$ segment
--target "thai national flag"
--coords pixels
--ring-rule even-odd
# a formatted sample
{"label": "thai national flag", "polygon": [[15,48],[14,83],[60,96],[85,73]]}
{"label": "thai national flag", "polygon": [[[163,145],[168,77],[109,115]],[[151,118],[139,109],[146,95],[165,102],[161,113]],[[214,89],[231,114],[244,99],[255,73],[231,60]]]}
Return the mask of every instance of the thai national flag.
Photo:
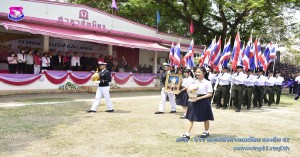
{"label": "thai national flag", "polygon": [[180,43],[177,43],[177,44],[174,51],[175,51],[174,56],[174,64],[176,68],[180,67]]}
{"label": "thai national flag", "polygon": [[170,65],[174,65],[174,46],[172,41],[172,44],[169,55],[169,59]]}
{"label": "thai national flag", "polygon": [[269,64],[270,58],[270,54],[271,46],[272,45],[268,44],[265,49],[264,53],[261,55],[260,60],[261,63],[265,72],[266,72]]}
{"label": "thai national flag", "polygon": [[185,60],[187,69],[192,69],[194,66],[194,42],[192,38],[192,41],[191,41],[188,53],[186,54],[184,58]]}
{"label": "thai national flag", "polygon": [[206,50],[206,48],[203,49],[205,50],[203,50],[199,59],[199,67],[203,66],[204,64],[204,54]]}
{"label": "thai national flag", "polygon": [[[250,66],[250,69],[253,70],[256,68],[257,68],[257,54],[255,48],[256,48],[257,40],[255,40],[254,45],[253,43],[250,49],[250,53],[249,60],[250,64],[249,62]],[[253,57],[250,57],[251,56]]]}
{"label": "thai national flag", "polygon": [[214,46],[214,47],[211,52],[210,66],[213,67],[217,66],[219,62],[221,53],[221,36],[218,41]]}
{"label": "thai national flag", "polygon": [[242,62],[245,68],[245,71],[249,71],[247,70],[250,69],[250,63],[249,59],[250,53],[250,47],[248,47],[248,43],[247,45],[244,49],[244,55],[242,59]]}
{"label": "thai national flag", "polygon": [[211,60],[210,55],[214,47],[215,43],[215,39],[214,39],[211,44],[207,49],[204,54],[203,66],[209,66],[210,58]]}
{"label": "thai national flag", "polygon": [[[245,67],[245,71],[248,71],[248,69],[251,69],[250,64],[250,58],[253,58],[254,56],[254,54],[253,56],[254,52],[252,49],[252,33],[251,35],[248,42],[247,43],[247,44],[244,50],[244,55],[242,59],[243,64]],[[252,50],[253,52],[252,54],[251,52]]]}
{"label": "thai national flag", "polygon": [[259,40],[260,39],[256,40],[254,45],[255,47],[255,54],[254,52],[255,56],[254,60],[255,68],[259,67],[263,67],[262,66],[260,62],[261,50],[260,41]]}
{"label": "thai national flag", "polygon": [[271,47],[270,54],[270,58],[272,59],[276,59],[277,58],[276,53],[276,45],[273,45],[275,44],[270,43]]}
{"label": "thai national flag", "polygon": [[228,61],[230,57],[231,53],[230,55],[231,51],[230,46],[230,39],[229,39],[226,45],[225,45],[219,61],[218,66],[219,68],[223,66],[222,65],[226,66],[227,68]]}
{"label": "thai national flag", "polygon": [[241,54],[242,56],[241,52],[242,54],[241,49],[241,43],[240,39],[239,32],[237,32],[234,44],[233,51],[232,62],[232,66],[231,68],[235,71],[237,67],[238,64],[241,64],[237,62],[240,62]]}

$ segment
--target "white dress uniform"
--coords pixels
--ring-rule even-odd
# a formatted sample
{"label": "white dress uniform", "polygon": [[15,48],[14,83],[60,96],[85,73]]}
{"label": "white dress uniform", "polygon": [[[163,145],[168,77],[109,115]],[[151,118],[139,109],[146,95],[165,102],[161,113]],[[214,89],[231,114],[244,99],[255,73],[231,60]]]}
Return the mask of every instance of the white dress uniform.
{"label": "white dress uniform", "polygon": [[241,105],[243,102],[243,97],[244,81],[245,81],[247,76],[242,72],[238,72],[234,74],[233,74],[232,78],[231,87],[232,85],[231,96],[233,102],[233,106],[237,109],[234,111],[239,112],[241,109]]}
{"label": "white dress uniform", "polygon": [[272,76],[268,76],[266,79],[265,84],[265,86],[269,86],[273,87],[275,83],[276,79]]}
{"label": "white dress uniform", "polygon": [[216,82],[217,76],[217,74],[210,72],[209,71],[208,79],[211,83],[213,86]]}
{"label": "white dress uniform", "polygon": [[276,76],[275,79],[275,81],[274,86],[275,84],[274,96],[274,98],[276,94],[276,102],[274,99],[273,102],[274,100],[276,104],[279,104],[281,95],[282,87],[282,83],[284,80],[284,78],[280,76]]}
{"label": "white dress uniform", "polygon": [[[228,97],[229,91],[229,79],[231,78],[231,74],[226,72],[227,73],[220,73],[217,77],[216,83],[214,88],[215,92],[215,99],[217,106],[217,108],[224,107],[226,108],[229,101],[229,95]],[[223,97],[224,102],[222,105],[221,100]]]}
{"label": "white dress uniform", "polygon": [[[268,103],[268,107],[269,106],[273,103],[274,99],[274,87],[275,81],[276,79],[272,76],[268,76],[265,83],[265,87],[264,100],[265,103]],[[267,99],[267,92],[269,96],[269,99]]]}
{"label": "white dress uniform", "polygon": [[107,111],[112,111],[114,110],[112,102],[110,98],[110,94],[109,91],[110,89],[109,82],[111,82],[111,73],[106,69],[104,69],[99,72],[100,80],[99,87],[97,89],[95,99],[93,104],[90,110],[91,111],[96,111],[98,106],[99,106],[102,96],[103,95],[105,99],[107,107]]}
{"label": "white dress uniform", "polygon": [[171,113],[172,111],[175,112],[176,110],[176,104],[174,99],[174,95],[173,93],[165,92],[164,85],[166,77],[166,74],[171,73],[170,71],[163,73],[162,78],[161,84],[162,84],[161,96],[161,100],[159,106],[158,112],[164,112],[166,102],[166,98],[168,95],[169,99],[169,100],[171,104]]}
{"label": "white dress uniform", "polygon": [[[262,75],[258,75],[257,77],[256,75],[256,79],[254,84],[255,86],[254,90],[254,94],[253,107],[263,107],[262,106],[263,99],[264,89],[266,78],[266,77]],[[258,106],[257,105],[258,103]]]}
{"label": "white dress uniform", "polygon": [[245,84],[246,87],[254,87],[255,82],[256,80],[256,76],[255,76],[252,74],[248,76],[247,74],[247,76],[244,84]]}

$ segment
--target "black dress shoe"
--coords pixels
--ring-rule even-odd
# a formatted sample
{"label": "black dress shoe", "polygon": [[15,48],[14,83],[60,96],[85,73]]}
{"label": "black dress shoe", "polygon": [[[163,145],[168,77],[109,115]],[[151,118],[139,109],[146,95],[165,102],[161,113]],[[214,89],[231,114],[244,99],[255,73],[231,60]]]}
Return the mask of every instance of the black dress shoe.
{"label": "black dress shoe", "polygon": [[216,109],[219,109],[220,107],[221,106],[216,106]]}
{"label": "black dress shoe", "polygon": [[114,109],[110,110],[106,110],[105,112],[114,112]]}
{"label": "black dress shoe", "polygon": [[176,111],[170,111],[170,113],[176,113]]}
{"label": "black dress shoe", "polygon": [[154,113],[156,114],[164,114],[164,112],[157,111],[157,112]]}
{"label": "black dress shoe", "polygon": [[191,137],[184,134],[184,135],[181,137],[186,139],[189,140],[190,138]]}
{"label": "black dress shoe", "polygon": [[240,112],[240,110],[239,109],[235,109],[235,112]]}
{"label": "black dress shoe", "polygon": [[250,108],[247,108],[247,110],[250,110]]}
{"label": "black dress shoe", "polygon": [[209,136],[209,133],[207,132],[208,133],[204,132],[203,133],[200,137],[201,138],[205,138]]}
{"label": "black dress shoe", "polygon": [[85,112],[89,113],[95,113],[97,111],[91,110],[89,110]]}

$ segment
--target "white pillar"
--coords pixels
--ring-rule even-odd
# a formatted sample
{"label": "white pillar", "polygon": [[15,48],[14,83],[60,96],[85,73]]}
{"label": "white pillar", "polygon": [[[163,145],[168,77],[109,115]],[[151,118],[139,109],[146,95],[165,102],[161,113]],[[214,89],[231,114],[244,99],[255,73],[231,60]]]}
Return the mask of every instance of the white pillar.
{"label": "white pillar", "polygon": [[153,69],[153,73],[156,74],[157,74],[157,69],[158,71],[157,66],[157,60],[158,56],[157,51],[154,51],[154,55],[153,64],[154,62]]}
{"label": "white pillar", "polygon": [[114,55],[112,53],[113,48],[112,45],[108,45],[108,52],[110,56]]}
{"label": "white pillar", "polygon": [[43,35],[43,51],[45,52],[49,52],[49,36],[47,35]]}

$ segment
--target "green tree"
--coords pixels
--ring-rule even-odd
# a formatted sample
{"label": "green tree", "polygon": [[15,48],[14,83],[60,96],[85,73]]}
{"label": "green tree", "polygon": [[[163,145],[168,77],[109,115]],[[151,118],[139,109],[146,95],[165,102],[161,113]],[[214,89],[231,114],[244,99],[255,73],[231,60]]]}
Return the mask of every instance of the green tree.
{"label": "green tree", "polygon": [[[203,44],[208,45],[214,37],[222,36],[223,42],[226,37],[231,36],[233,42],[237,30],[239,30],[243,41],[247,41],[252,28],[254,30],[252,35],[260,37],[262,42],[278,42],[289,38],[286,35],[288,28],[286,21],[291,20],[286,18],[282,14],[288,10],[296,10],[300,8],[300,0],[118,0],[119,11],[117,15],[156,28],[156,10],[160,10],[161,20],[159,24],[159,31],[171,33],[175,33],[180,35],[189,36],[189,25],[192,19],[195,31],[192,36],[197,44]],[[111,13],[111,0],[70,0],[71,2],[83,4],[106,11],[106,12]]]}

